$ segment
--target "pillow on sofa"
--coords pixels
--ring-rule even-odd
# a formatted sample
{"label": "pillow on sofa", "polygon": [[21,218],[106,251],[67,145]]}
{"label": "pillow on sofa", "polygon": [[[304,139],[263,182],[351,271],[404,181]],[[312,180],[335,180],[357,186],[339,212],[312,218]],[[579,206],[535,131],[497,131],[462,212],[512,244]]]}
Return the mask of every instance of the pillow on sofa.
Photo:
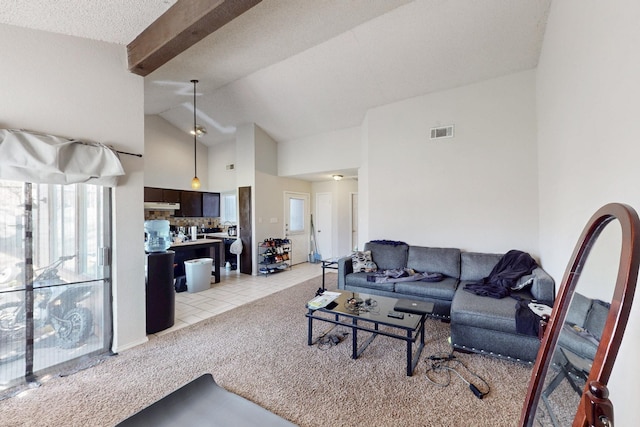
{"label": "pillow on sofa", "polygon": [[377,271],[377,265],[372,261],[371,251],[357,251],[352,253],[352,258],[353,272],[373,272]]}

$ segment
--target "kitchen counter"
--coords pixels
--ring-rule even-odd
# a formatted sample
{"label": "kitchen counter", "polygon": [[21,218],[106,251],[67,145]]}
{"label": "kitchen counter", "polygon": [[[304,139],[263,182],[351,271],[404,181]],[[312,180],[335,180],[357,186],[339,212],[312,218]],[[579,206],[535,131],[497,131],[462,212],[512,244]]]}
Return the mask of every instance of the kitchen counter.
{"label": "kitchen counter", "polygon": [[169,249],[176,252],[176,259],[184,261],[184,260],[201,258],[212,258],[213,260],[215,283],[220,283],[220,273],[222,266],[222,260],[224,252],[223,241],[222,239],[201,238],[196,240],[190,240],[180,243],[173,243]]}
{"label": "kitchen counter", "polygon": [[172,243],[171,247],[169,248],[174,249],[178,247],[191,246],[195,245],[210,244],[220,243],[223,241],[219,239],[205,238],[199,238],[196,240],[187,240],[181,243]]}
{"label": "kitchen counter", "polygon": [[202,236],[206,239],[206,238],[221,239],[235,239],[238,237],[236,236],[229,236],[227,232],[219,232],[215,233],[211,233],[197,234],[199,239],[201,235]]}

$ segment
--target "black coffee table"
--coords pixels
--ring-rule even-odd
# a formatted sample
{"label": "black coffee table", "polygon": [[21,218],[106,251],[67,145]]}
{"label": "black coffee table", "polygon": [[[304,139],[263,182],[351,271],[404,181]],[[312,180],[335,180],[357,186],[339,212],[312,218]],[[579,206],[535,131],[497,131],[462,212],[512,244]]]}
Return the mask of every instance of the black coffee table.
{"label": "black coffee table", "polygon": [[[315,310],[309,309],[306,315],[308,319],[308,345],[315,344],[313,337],[313,321],[317,320],[347,327],[351,329],[352,343],[352,358],[357,359],[367,347],[378,335],[382,335],[402,340],[407,343],[407,364],[406,368],[407,376],[412,376],[414,370],[424,346],[424,332],[425,318],[428,312],[419,314],[405,313],[402,319],[388,316],[398,301],[397,299],[367,294],[339,291],[341,295],[332,303],[326,307]],[[358,331],[365,331],[373,334],[358,348]],[[390,330],[386,327],[399,329],[405,332],[404,336]],[[417,341],[417,346],[414,351],[413,346]],[[431,303],[431,312],[434,307]],[[355,304],[349,302],[355,300]],[[381,325],[385,329],[380,329]]]}

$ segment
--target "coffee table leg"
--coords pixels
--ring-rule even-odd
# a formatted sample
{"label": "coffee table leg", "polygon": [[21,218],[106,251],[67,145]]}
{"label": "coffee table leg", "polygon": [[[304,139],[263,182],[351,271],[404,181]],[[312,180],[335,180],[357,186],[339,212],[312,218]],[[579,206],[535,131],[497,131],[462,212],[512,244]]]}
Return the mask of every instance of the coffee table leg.
{"label": "coffee table leg", "polygon": [[[352,331],[352,359],[357,359],[358,357],[357,336],[357,328],[353,326]],[[357,321],[354,317],[352,324],[357,327]]]}
{"label": "coffee table leg", "polygon": [[308,345],[310,346],[313,344],[312,339],[312,321],[313,321],[312,317],[308,317]]}
{"label": "coffee table leg", "polygon": [[414,356],[413,351],[413,342],[412,331],[407,331],[407,376],[412,376],[416,366],[418,362],[422,351],[424,347],[424,338],[425,320],[426,316],[422,314],[420,325],[418,347]]}
{"label": "coffee table leg", "polygon": [[412,331],[408,331],[407,334],[408,339],[407,342],[407,376],[412,376],[413,370],[412,355],[413,357],[412,345],[413,341],[412,340]]}

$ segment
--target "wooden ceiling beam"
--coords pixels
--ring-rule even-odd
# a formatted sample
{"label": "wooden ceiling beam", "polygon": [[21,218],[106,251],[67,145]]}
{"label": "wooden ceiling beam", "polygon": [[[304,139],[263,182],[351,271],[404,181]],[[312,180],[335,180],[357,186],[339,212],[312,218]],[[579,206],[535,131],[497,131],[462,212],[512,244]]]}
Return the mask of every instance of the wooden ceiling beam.
{"label": "wooden ceiling beam", "polygon": [[148,75],[184,51],[262,1],[260,0],[179,0],[131,42],[127,45],[128,61],[128,67],[131,72],[143,76]]}

